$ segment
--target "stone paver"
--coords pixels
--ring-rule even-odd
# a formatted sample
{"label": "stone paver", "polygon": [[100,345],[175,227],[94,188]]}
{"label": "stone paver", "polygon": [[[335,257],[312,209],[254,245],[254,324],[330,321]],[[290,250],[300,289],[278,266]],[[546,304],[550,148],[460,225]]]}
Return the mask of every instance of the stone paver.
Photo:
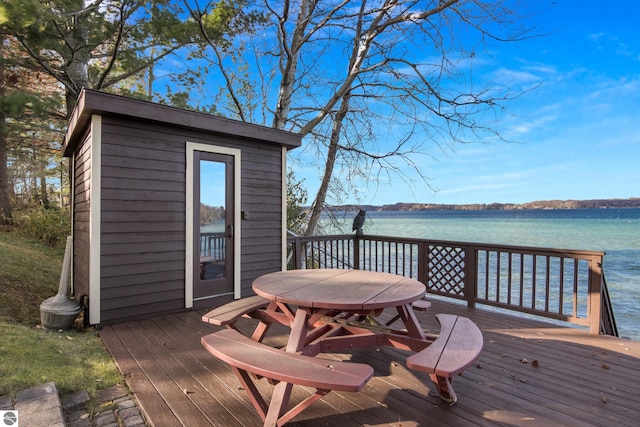
{"label": "stone paver", "polygon": [[[51,382],[20,391],[16,396],[15,400],[8,396],[0,396],[0,410],[15,410],[18,415],[19,426],[42,427],[147,427],[143,417],[135,403],[124,386],[115,386],[100,390],[96,394],[96,402],[91,406],[91,400],[85,389],[68,397],[61,404],[55,383]],[[94,413],[88,413],[91,409]]]}
{"label": "stone paver", "polygon": [[63,414],[57,390],[53,382],[47,383],[24,390],[17,393],[13,409],[17,410],[18,416],[18,425],[26,425],[32,427],[65,427]]}

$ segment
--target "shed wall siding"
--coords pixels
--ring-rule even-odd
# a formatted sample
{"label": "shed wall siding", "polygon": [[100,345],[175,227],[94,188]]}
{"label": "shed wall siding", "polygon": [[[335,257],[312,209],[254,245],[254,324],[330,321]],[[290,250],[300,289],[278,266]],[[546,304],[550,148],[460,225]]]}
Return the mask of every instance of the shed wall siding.
{"label": "shed wall siding", "polygon": [[104,116],[102,124],[102,187],[101,226],[101,323],[109,323],[125,319],[184,309],[185,305],[186,141],[242,149],[242,211],[248,212],[248,219],[242,222],[241,271],[243,295],[250,295],[252,279],[262,274],[280,269],[281,259],[282,206],[281,201],[281,149],[246,140],[234,139],[209,133],[137,121],[114,116]]}
{"label": "shed wall siding", "polygon": [[147,129],[139,123],[103,116],[102,140],[101,237],[101,323],[107,323],[126,318],[150,315],[158,312],[179,310],[184,307],[184,172],[185,164],[184,153],[175,142],[169,141],[152,129]]}
{"label": "shed wall siding", "polygon": [[280,270],[282,263],[281,255],[282,247],[282,202],[281,198],[282,174],[282,155],[279,146],[269,150],[256,147],[252,150],[243,145],[242,192],[242,205],[241,209],[246,215],[247,219],[242,221],[242,264],[241,288],[243,297],[253,294],[251,286],[254,279],[261,275]]}
{"label": "shed wall siding", "polygon": [[73,292],[75,297],[79,299],[82,295],[89,295],[90,251],[90,210],[91,202],[90,198],[91,176],[91,133],[87,132],[74,155],[73,162],[73,196],[74,200],[73,213],[73,237],[74,241],[73,260]]}

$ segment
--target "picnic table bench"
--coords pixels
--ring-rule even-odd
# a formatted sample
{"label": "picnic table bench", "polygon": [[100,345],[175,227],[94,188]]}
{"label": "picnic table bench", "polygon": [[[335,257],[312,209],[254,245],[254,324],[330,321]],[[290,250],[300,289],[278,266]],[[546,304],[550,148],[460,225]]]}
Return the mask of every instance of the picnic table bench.
{"label": "picnic table bench", "polygon": [[242,317],[251,317],[251,314],[257,310],[266,308],[270,301],[257,295],[248,297],[239,299],[215,308],[202,316],[202,320],[207,323],[232,328],[236,321]]}
{"label": "picnic table bench", "polygon": [[259,321],[251,337],[254,341],[261,342],[267,333],[273,323],[288,324],[285,314],[276,309],[272,310],[268,313],[265,309],[272,303],[268,300],[258,295],[254,295],[229,302],[214,309],[202,316],[202,320],[207,323],[225,327],[229,329],[239,330],[236,326],[236,322],[241,318],[251,318]]}
{"label": "picnic table bench", "polygon": [[460,374],[477,360],[483,347],[483,339],[481,331],[470,319],[460,316],[445,314],[437,314],[436,317],[441,327],[440,333],[433,343],[426,348],[410,356],[406,360],[407,368],[428,373],[436,386],[442,399],[452,404],[456,402],[457,398],[451,383],[453,377]]}
{"label": "picnic table bench", "polygon": [[[233,329],[226,329],[201,337],[201,343],[212,355],[229,364],[238,377],[256,410],[264,422],[264,426],[281,426],[300,413],[332,390],[338,391],[359,392],[373,375],[373,370],[369,365],[358,363],[351,363],[324,359],[288,352],[259,343]],[[250,374],[269,379],[278,388],[285,388],[284,392],[278,393],[274,392],[273,396],[282,396],[272,398],[268,405],[257,388]],[[288,411],[290,391],[293,384],[315,388],[316,392]]]}

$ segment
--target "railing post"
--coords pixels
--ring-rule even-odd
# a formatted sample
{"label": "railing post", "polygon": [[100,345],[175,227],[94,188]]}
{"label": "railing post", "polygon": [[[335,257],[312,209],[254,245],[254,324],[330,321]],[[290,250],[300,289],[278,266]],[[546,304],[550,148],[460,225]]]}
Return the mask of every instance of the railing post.
{"label": "railing post", "polygon": [[429,265],[428,252],[428,244],[425,242],[419,242],[417,246],[418,246],[417,273],[418,277],[418,281],[424,284],[428,291],[429,276],[428,265]]}
{"label": "railing post", "polygon": [[602,256],[592,256],[589,261],[589,275],[588,282],[589,296],[588,301],[589,323],[590,333],[599,335],[602,318]]}
{"label": "railing post", "polygon": [[352,264],[354,269],[359,270],[360,268],[360,238],[357,234],[353,239],[353,262]]}
{"label": "railing post", "polygon": [[471,246],[464,246],[463,249],[465,253],[465,267],[464,272],[465,276],[463,280],[464,284],[464,294],[467,301],[467,306],[471,308],[475,307],[475,302],[477,294],[477,280],[478,276],[477,271],[477,251],[475,247]]}
{"label": "railing post", "polygon": [[617,337],[619,337],[619,333],[617,327],[606,280],[603,264],[599,263],[602,270],[601,294],[602,296],[602,311],[601,315],[602,319],[600,333]]}
{"label": "railing post", "polygon": [[293,243],[292,248],[294,252],[293,263],[294,269],[301,269],[302,267],[302,243],[299,237],[296,236]]}

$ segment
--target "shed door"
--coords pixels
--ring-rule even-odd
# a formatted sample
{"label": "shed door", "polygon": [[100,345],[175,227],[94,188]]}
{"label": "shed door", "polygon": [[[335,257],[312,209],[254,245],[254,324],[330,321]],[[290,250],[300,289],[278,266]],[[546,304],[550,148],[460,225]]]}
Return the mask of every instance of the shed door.
{"label": "shed door", "polygon": [[234,157],[229,155],[195,151],[194,172],[194,240],[194,299],[202,299],[229,294],[233,294],[233,260],[234,250],[233,246],[234,222],[233,178]]}

